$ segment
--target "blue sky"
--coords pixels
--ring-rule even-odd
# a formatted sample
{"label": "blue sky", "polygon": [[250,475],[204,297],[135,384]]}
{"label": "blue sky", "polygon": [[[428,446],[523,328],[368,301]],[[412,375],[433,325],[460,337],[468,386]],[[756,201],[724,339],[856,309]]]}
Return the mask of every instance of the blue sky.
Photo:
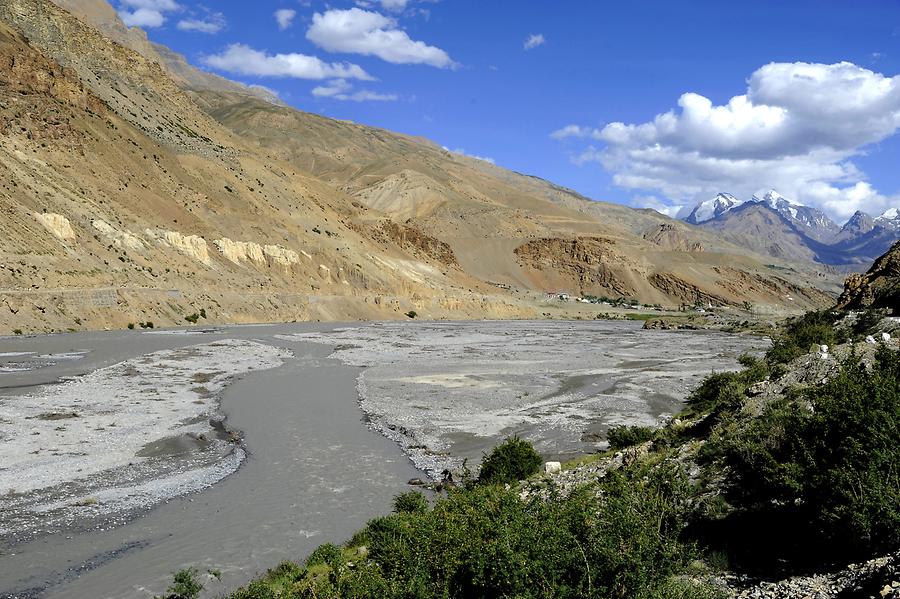
{"label": "blue sky", "polygon": [[256,1],[112,0],[127,23],[142,25],[152,38],[186,55],[192,63],[245,83],[265,85],[296,108],[426,137],[446,147],[493,160],[502,167],[543,177],[595,198],[673,211],[724,190],[743,198],[772,187],[804,203],[819,206],[840,220],[860,208],[876,214],[900,203],[900,77],[900,2],[894,0],[820,1],[562,1],[478,2],[470,0]]}

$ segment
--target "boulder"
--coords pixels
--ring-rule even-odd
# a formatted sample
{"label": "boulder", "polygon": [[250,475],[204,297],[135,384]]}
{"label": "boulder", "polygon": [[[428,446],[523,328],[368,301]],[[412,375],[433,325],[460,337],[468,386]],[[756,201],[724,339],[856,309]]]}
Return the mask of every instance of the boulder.
{"label": "boulder", "polygon": [[544,464],[544,470],[545,474],[552,474],[561,472],[561,463],[557,461],[549,461]]}

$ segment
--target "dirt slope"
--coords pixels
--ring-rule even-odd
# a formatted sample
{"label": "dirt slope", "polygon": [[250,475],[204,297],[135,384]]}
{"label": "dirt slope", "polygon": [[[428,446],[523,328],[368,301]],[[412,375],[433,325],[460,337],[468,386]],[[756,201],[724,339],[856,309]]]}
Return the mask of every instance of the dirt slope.
{"label": "dirt slope", "polygon": [[[642,236],[666,218],[616,206],[591,203],[556,186],[448,152],[426,140],[310,115],[233,92],[187,90],[154,60],[116,42],[48,0],[4,0],[0,7],[0,225],[0,330],[47,331],[154,321],[155,325],[179,323],[202,308],[211,321],[263,321],[305,319],[401,318],[410,309],[425,317],[535,317],[544,311],[536,299],[548,291],[628,295],[645,302],[675,306],[694,297],[736,306],[748,301],[777,310],[796,310],[833,301],[814,287],[810,271],[773,269],[710,235],[694,239],[703,246],[671,247],[679,232]],[[779,275],[794,272],[791,282]]]}

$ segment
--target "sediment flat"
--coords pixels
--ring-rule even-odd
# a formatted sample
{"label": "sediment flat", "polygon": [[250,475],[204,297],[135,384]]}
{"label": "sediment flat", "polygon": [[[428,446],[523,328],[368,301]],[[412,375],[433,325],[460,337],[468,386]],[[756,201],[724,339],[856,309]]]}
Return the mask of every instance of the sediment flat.
{"label": "sediment flat", "polygon": [[164,591],[174,571],[186,566],[221,573],[221,578],[205,577],[210,596],[226,592],[285,559],[301,559],[323,541],[341,542],[372,517],[387,512],[410,478],[438,475],[515,433],[534,441],[545,457],[562,457],[602,449],[605,429],[619,423],[653,423],[677,410],[687,391],[709,371],[735,368],[739,354],[764,348],[766,340],[701,332],[642,331],[636,322],[415,322],[400,323],[260,325],[172,331],[127,331],[0,339],[0,429],[8,438],[0,480],[14,490],[0,489],[0,513],[9,515],[0,534],[0,597],[151,597]]}

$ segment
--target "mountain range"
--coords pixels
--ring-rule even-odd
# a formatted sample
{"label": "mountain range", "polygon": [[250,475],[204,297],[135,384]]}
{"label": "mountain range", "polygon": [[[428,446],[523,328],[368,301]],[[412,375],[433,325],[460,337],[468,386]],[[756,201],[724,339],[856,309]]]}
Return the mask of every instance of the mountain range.
{"label": "mountain range", "polygon": [[755,196],[745,202],[728,193],[719,193],[714,198],[699,203],[683,217],[686,222],[717,233],[728,240],[757,252],[777,258],[813,261],[829,265],[857,267],[861,265],[867,266],[884,253],[900,238],[900,211],[893,207],[877,217],[858,211],[841,227],[821,210],[789,200],[773,189],[761,197]]}
{"label": "mountain range", "polygon": [[315,115],[284,105],[269,93],[201,71],[167,48],[151,43],[141,30],[125,27],[105,0],[4,0],[0,5],[0,267],[0,330],[43,331],[179,323],[204,317],[221,322],[406,318],[405,313],[430,318],[539,317],[548,311],[547,293],[606,295],[673,307],[686,303],[757,307],[760,311],[793,312],[831,304],[842,284],[835,272],[788,255],[783,259],[750,249],[704,225],[696,227],[651,211],[591,200],[558,185],[449,151],[426,139]]}

